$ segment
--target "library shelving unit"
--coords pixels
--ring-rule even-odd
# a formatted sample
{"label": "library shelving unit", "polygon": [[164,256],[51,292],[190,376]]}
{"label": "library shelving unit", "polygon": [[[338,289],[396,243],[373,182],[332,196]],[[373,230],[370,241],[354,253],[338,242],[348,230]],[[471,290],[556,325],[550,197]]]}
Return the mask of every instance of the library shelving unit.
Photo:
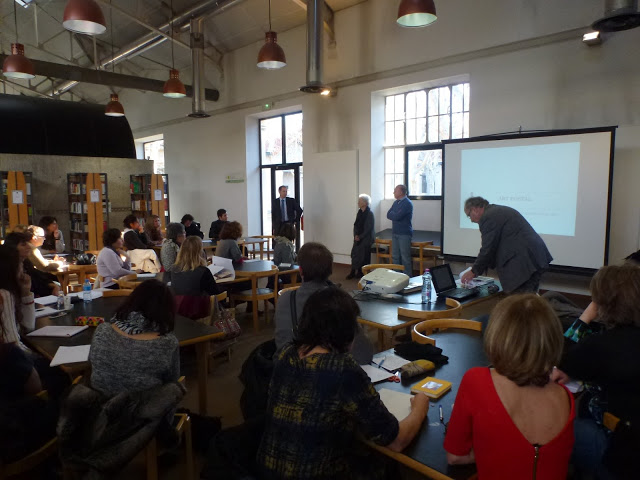
{"label": "library shelving unit", "polygon": [[130,175],[130,183],[131,205],[132,213],[138,217],[142,227],[151,215],[159,215],[161,223],[161,229],[165,230],[166,226],[169,222],[168,174],[140,174],[140,175]]}
{"label": "library shelving unit", "polygon": [[25,225],[33,224],[33,212],[31,196],[32,178],[31,172],[11,171],[1,171],[2,193],[0,197],[0,236],[5,237],[15,226],[20,224]]}
{"label": "library shelving unit", "polygon": [[67,175],[69,199],[71,249],[74,253],[99,250],[102,248],[102,235],[108,225],[108,200],[107,177],[106,173],[71,173]]}

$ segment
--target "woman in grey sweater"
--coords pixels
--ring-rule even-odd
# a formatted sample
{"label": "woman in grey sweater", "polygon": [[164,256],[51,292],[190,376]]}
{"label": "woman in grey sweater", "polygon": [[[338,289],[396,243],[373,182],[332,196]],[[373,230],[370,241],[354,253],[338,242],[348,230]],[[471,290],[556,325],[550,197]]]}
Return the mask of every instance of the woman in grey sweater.
{"label": "woman in grey sweater", "polygon": [[220,234],[220,239],[217,243],[215,255],[219,257],[227,258],[232,260],[234,264],[240,264],[247,258],[242,256],[242,253],[236,241],[242,236],[242,225],[236,221],[225,224]]}
{"label": "woman in grey sweater", "polygon": [[186,237],[185,227],[180,223],[169,223],[166,230],[166,237],[163,242],[160,255],[162,264],[166,272],[172,267],[175,262],[182,243]]}

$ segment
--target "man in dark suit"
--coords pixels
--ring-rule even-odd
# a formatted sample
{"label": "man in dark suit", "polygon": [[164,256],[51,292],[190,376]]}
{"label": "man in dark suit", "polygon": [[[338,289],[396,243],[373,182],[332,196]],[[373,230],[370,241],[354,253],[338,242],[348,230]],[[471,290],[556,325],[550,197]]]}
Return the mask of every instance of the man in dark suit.
{"label": "man in dark suit", "polygon": [[284,223],[290,223],[297,224],[303,211],[296,199],[287,197],[288,187],[283,185],[278,188],[279,197],[274,200],[272,206],[272,227],[274,236],[279,234],[280,226]]}
{"label": "man in dark suit", "polygon": [[541,275],[553,259],[542,239],[520,213],[511,207],[490,204],[483,197],[470,197],[465,202],[464,211],[473,223],[478,223],[482,241],[481,249],[471,270],[461,277],[461,282],[466,283],[478,275],[482,274],[489,268],[496,268],[503,288],[506,293],[538,292]]}

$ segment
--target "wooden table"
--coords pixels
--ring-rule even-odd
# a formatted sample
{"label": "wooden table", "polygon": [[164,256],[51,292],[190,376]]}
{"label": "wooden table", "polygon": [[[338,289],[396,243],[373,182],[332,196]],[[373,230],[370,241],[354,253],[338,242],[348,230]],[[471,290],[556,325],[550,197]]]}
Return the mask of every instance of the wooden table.
{"label": "wooden table", "polygon": [[[452,382],[452,389],[439,399],[431,401],[428,415],[420,431],[412,443],[401,453],[393,452],[387,448],[370,443],[368,444],[380,452],[435,480],[468,479],[476,472],[475,464],[469,465],[451,466],[447,464],[446,453],[443,447],[445,427],[440,423],[438,405],[442,405],[444,421],[449,421],[460,383],[466,371],[473,367],[489,365],[484,351],[481,332],[466,330],[450,329],[446,331],[432,334],[436,341],[436,346],[443,349],[443,355],[449,356],[449,363],[438,368],[431,376]],[[421,379],[418,375],[405,384],[389,382],[381,382],[374,385],[377,390],[383,388],[410,393],[410,387]]]}
{"label": "wooden table", "polygon": [[62,290],[64,294],[68,294],[69,278],[71,274],[76,274],[78,278],[78,283],[82,286],[88,274],[97,274],[97,264],[86,265],[66,264],[58,271],[54,272],[61,284]]}
{"label": "wooden table", "polygon": [[[365,293],[356,292],[354,294],[360,309],[359,323],[374,328],[378,331],[378,340],[380,348],[385,348],[385,331],[395,332],[411,326],[423,320],[415,318],[403,317],[398,316],[398,308],[400,307],[412,310],[425,311],[447,311],[447,306],[444,298],[437,298],[436,303],[422,304],[420,291],[402,296],[400,299],[392,299],[368,298]],[[498,292],[490,293],[487,286],[479,287],[479,294],[460,302],[464,308],[495,297],[503,292],[499,282],[494,282],[500,288]],[[411,278],[410,283],[421,283],[421,276]]]}
{"label": "wooden table", "polygon": [[[224,338],[224,333],[213,327],[207,326],[190,319],[177,315],[175,319],[175,326],[174,331],[180,346],[195,345],[197,363],[199,410],[201,414],[207,414],[208,393],[207,388],[208,366],[208,341]],[[41,318],[36,321],[37,328],[49,325],[75,325],[75,318],[79,316],[101,316],[107,320],[111,318],[115,311],[127,297],[101,297],[89,303],[79,302],[74,304],[74,310],[65,316],[51,319],[47,317]],[[59,346],[73,346],[90,344],[95,330],[94,326],[89,328],[70,338],[44,337],[24,337],[25,342],[33,349],[50,359],[54,356]],[[88,368],[88,363],[67,364],[64,369],[73,374],[80,373]]]}
{"label": "wooden table", "polygon": [[[265,251],[264,247],[268,240],[264,238],[248,237],[237,239],[237,244],[242,247],[245,247],[249,245],[253,245],[252,252],[255,258],[256,246],[260,248],[256,251],[258,251],[261,260],[263,260]],[[217,247],[217,242],[213,240],[203,240],[203,248],[206,253],[211,253],[211,255],[215,255],[215,250]]]}

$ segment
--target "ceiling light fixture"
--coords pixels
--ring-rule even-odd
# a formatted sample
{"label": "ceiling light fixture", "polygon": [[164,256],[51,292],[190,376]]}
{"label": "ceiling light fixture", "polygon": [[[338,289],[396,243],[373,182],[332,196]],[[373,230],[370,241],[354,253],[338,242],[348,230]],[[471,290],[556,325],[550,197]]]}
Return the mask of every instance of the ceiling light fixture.
{"label": "ceiling light fixture", "polygon": [[5,77],[17,79],[30,79],[35,77],[35,70],[33,64],[28,58],[24,56],[24,45],[18,42],[18,29],[16,5],[14,1],[14,17],[16,37],[16,42],[11,44],[11,55],[5,58],[2,69]]}
{"label": "ceiling light fixture", "polygon": [[90,35],[100,35],[106,31],[106,25],[105,18],[101,9],[97,3],[93,0],[68,0],[67,4],[64,11],[62,24],[64,28],[73,32]]}
{"label": "ceiling light fixture", "polygon": [[269,0],[269,30],[265,35],[265,43],[259,51],[257,63],[258,68],[267,69],[278,69],[286,66],[286,58],[283,50],[277,42],[277,33],[271,30],[271,0]]}
{"label": "ceiling light fixture", "polygon": [[402,0],[399,6],[397,18],[397,22],[400,26],[407,27],[422,27],[427,26],[435,22],[437,18],[435,5],[433,0]]}
{"label": "ceiling light fixture", "polygon": [[[123,106],[119,101],[119,96],[115,93],[110,94],[110,101],[107,105],[105,109],[105,115],[113,117],[121,117],[125,115]],[[111,60],[112,72],[115,73],[114,49],[113,40],[113,10],[114,9],[110,8],[110,24],[111,29],[110,33],[111,45],[111,52],[112,50]],[[110,1],[110,6],[111,8],[111,0]]]}
{"label": "ceiling light fixture", "polygon": [[163,89],[163,96],[170,98],[182,98],[186,96],[186,88],[179,78],[179,71],[175,67],[174,51],[173,28],[174,11],[173,8],[173,0],[171,0],[171,23],[170,21],[171,41],[172,69],[170,69],[170,78],[165,83]]}

